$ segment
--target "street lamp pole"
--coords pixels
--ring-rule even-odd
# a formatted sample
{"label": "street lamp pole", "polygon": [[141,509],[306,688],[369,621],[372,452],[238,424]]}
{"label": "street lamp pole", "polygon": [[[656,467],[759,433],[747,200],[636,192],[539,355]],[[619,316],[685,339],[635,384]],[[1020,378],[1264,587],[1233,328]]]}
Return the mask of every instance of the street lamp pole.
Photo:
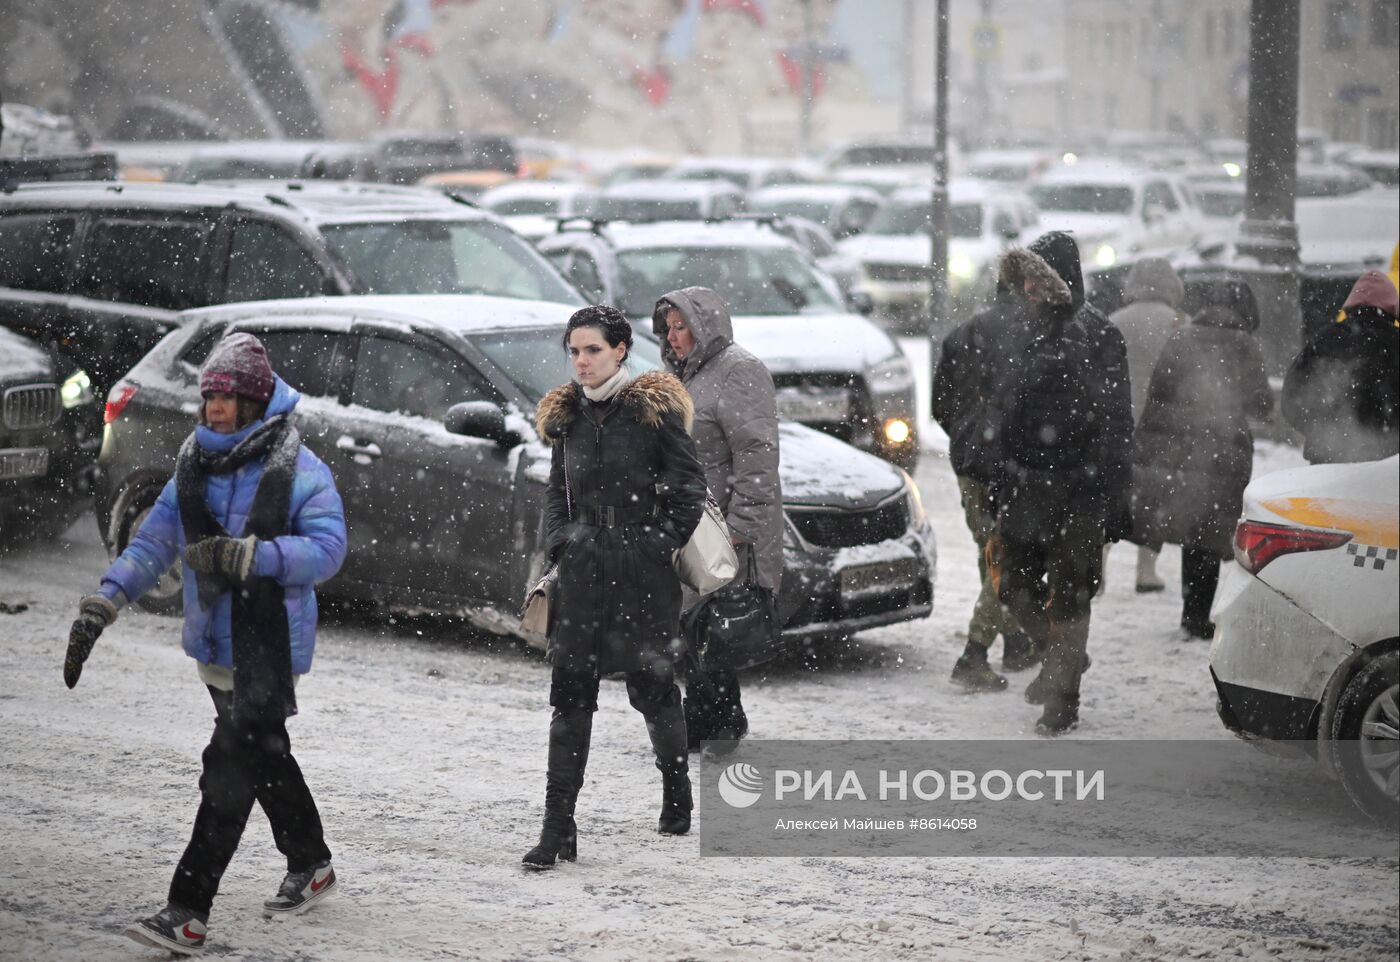
{"label": "street lamp pole", "polygon": [[936,52],[934,101],[934,171],[929,229],[931,243],[930,266],[930,296],[928,322],[930,369],[930,386],[937,366],[940,344],[948,319],[947,243],[949,214],[948,203],[948,64],[949,0],[937,0],[935,24]]}
{"label": "street lamp pole", "polygon": [[1250,27],[1246,209],[1237,244],[1241,271],[1256,295],[1261,315],[1260,341],[1271,374],[1282,374],[1301,344],[1300,275],[1299,244],[1295,216],[1300,12],[1299,0],[1251,0]]}

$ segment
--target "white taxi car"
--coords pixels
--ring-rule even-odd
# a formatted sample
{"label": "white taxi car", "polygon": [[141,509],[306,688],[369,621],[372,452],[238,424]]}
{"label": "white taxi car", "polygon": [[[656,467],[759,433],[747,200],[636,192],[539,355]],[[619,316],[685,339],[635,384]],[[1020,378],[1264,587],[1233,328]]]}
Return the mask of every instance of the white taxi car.
{"label": "white taxi car", "polygon": [[1235,535],[1235,562],[1223,577],[1213,613],[1217,627],[1209,661],[1222,722],[1241,737],[1300,743],[1340,780],[1350,797],[1370,815],[1393,821],[1400,801],[1400,629],[1400,504],[1400,457],[1382,461],[1302,467],[1266,475],[1251,483],[1245,492],[1244,513]]}

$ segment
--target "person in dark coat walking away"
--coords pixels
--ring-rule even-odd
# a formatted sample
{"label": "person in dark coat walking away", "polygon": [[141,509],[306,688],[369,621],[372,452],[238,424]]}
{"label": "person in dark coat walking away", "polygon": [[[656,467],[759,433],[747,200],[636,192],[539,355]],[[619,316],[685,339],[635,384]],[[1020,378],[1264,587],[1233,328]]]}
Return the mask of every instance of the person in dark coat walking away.
{"label": "person in dark coat walking away", "polygon": [[1273,399],[1262,355],[1253,335],[1259,324],[1259,312],[1251,290],[1243,281],[1231,280],[1207,288],[1202,295],[1202,307],[1188,327],[1170,337],[1152,373],[1145,409],[1135,435],[1133,512],[1135,540],[1182,545],[1182,629],[1192,638],[1211,639],[1215,629],[1208,618],[1218,582],[1221,560],[1231,556],[1234,529],[1243,509],[1243,494],[1252,474],[1253,439],[1248,420],[1263,420],[1272,413]]}
{"label": "person in dark coat walking away", "polygon": [[[770,612],[781,581],[783,562],[783,528],[776,393],[772,377],[763,362],[735,342],[728,308],[718,294],[708,288],[694,287],[670,292],[657,301],[653,316],[653,331],[664,340],[663,359],[688,390],[695,408],[693,435],[709,489],[723,512],[739,558],[738,580],[750,582]],[[704,740],[733,743],[747,734],[748,722],[742,703],[737,669],[753,664],[751,651],[723,651],[704,648],[703,678],[688,677],[685,703],[688,740],[693,750]],[[703,600],[687,591],[684,606],[689,611]],[[758,619],[775,634],[779,626]],[[761,650],[771,655],[771,643]]]}
{"label": "person in dark coat walking away", "polygon": [[1098,588],[1105,540],[1120,538],[1126,524],[1132,429],[1130,386],[1123,337],[1102,313],[1086,302],[1077,244],[1068,234],[1051,231],[1025,250],[1015,249],[1003,256],[1000,275],[1009,287],[1023,289],[1035,308],[1029,320],[1031,337],[1016,364],[1009,366],[996,391],[1002,419],[997,528],[989,548],[1001,599],[1044,652],[1041,671],[1025,692],[1028,700],[1045,704],[1036,729],[1043,734],[1060,734],[1077,726],[1081,675],[1089,666],[1087,650],[1091,600]]}
{"label": "person in dark coat walking away", "polygon": [[689,831],[692,802],[683,707],[673,671],[685,648],[678,634],[682,591],[671,557],[686,544],[702,516],[705,480],[690,433],[694,407],[684,387],[671,373],[647,372],[634,378],[625,363],[634,341],[631,326],[619,310],[597,305],[577,311],[566,325],[565,344],[578,379],[551,391],[539,404],[536,420],[539,433],[553,450],[545,516],[547,555],[559,574],[550,612],[551,707],[544,821],[538,844],[522,858],[527,867],[542,868],[577,857],[576,802],[584,778],[601,674],[625,673],[630,703],[643,715],[663,782],[663,804],[657,831],[678,836]]}
{"label": "person in dark coat walking away", "polygon": [[1009,672],[1025,670],[1039,662],[1040,652],[999,599],[986,558],[986,544],[996,524],[996,507],[992,484],[1000,470],[998,425],[989,418],[993,391],[1001,372],[1019,356],[1030,336],[1026,303],[1000,282],[992,306],[952,330],[943,342],[932,390],[932,415],[950,437],[950,462],[956,476],[967,525],[977,545],[981,585],[967,633],[967,643],[952,672],[950,681],[970,691],[995,691],[1007,688],[1008,680],[989,666],[988,651],[999,635],[1003,640],[1002,669]]}
{"label": "person in dark coat walking away", "polygon": [[1296,357],[1285,379],[1281,406],[1286,420],[1305,436],[1304,456],[1312,463],[1354,462],[1384,459],[1400,452],[1400,325],[1396,286],[1384,273],[1369,270],[1357,280],[1343,307],[1343,317],[1316,332]]}
{"label": "person in dark coat walking away", "polygon": [[285,720],[298,712],[293,683],[310,670],[315,644],[317,613],[314,587],[337,573],[346,555],[346,527],[341,500],[328,467],[302,445],[291,419],[300,395],[270,369],[263,345],[252,334],[234,333],[215,345],[201,369],[199,424],[180,450],[175,473],[131,542],[103,576],[98,591],[80,601],[80,614],[71,629],[64,674],[68,688],[74,687],[98,637],[125,604],[148,592],[177,558],[183,559],[184,649],[195,661],[217,711],[212,739],[203,754],[202,797],[191,838],[171,881],[166,908],[125,930],[133,940],[182,954],[203,952],[212,902],[255,802],[263,808],[288,868],[277,895],[263,903],[266,916],[302,913],[337,888],[318,810],[290,748]]}
{"label": "person in dark coat walking away", "polygon": [[[1131,386],[1134,424],[1141,419],[1146,402],[1149,382],[1158,358],[1170,337],[1187,324],[1188,319],[1181,309],[1185,294],[1184,284],[1168,260],[1162,258],[1146,257],[1134,262],[1124,285],[1124,295],[1129,303],[1111,315],[1110,319],[1124,336]],[[1137,551],[1136,592],[1149,593],[1163,591],[1166,586],[1155,569],[1161,545],[1140,545]]]}

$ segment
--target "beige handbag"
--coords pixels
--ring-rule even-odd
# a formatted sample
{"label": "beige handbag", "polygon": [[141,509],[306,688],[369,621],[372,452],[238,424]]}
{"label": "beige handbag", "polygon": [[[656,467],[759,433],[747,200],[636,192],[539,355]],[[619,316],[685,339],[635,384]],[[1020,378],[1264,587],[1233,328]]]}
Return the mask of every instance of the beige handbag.
{"label": "beige handbag", "polygon": [[[529,590],[520,613],[521,626],[524,631],[542,635],[548,635],[550,626],[550,614],[553,594],[558,582],[558,566],[553,564]],[[572,495],[567,462],[567,441],[563,445],[564,473],[567,515],[572,522]]]}
{"label": "beige handbag", "polygon": [[709,594],[730,583],[738,573],[738,560],[723,513],[714,497],[707,492],[702,515],[688,543],[673,555],[673,566],[681,582],[702,596]]}

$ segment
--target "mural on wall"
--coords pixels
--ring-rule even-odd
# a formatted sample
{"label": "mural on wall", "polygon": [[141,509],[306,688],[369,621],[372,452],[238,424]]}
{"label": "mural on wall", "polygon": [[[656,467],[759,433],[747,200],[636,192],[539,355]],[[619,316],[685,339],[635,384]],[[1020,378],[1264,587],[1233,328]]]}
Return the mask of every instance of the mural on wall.
{"label": "mural on wall", "polygon": [[[817,107],[833,97],[852,102],[869,96],[864,80],[830,36],[835,0],[771,0],[366,0],[132,0],[151,7],[152,18],[107,15],[100,31],[86,29],[63,10],[85,5],[82,0],[35,0],[16,6],[12,14],[33,49],[53,48],[54,57],[4,59],[0,79],[18,100],[30,90],[81,114],[100,133],[120,108],[111,100],[173,95],[180,87],[161,78],[206,75],[220,95],[194,97],[188,107],[209,113],[209,122],[225,133],[360,138],[385,129],[432,128],[495,130],[605,145],[642,144],[662,150],[716,153],[791,148],[804,89],[803,51],[811,50],[810,88]],[[107,92],[101,104],[89,107],[76,93],[99,85]],[[128,48],[140,50],[140,69],[127,69]],[[173,23],[164,34],[149,27],[162,19]],[[165,44],[165,36],[192,38],[188,43]]]}

